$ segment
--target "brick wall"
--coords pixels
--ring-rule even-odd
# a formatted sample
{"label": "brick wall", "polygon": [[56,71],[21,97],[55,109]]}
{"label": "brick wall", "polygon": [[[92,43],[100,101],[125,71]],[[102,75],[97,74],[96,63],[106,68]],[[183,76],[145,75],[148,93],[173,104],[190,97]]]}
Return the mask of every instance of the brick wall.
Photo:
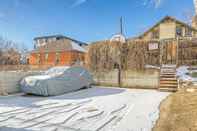
{"label": "brick wall", "polygon": [[[56,61],[57,57],[56,52],[44,53],[43,52],[37,53],[32,53],[30,56],[30,57],[29,61],[30,65],[71,65],[78,60],[82,61],[83,63],[85,59],[85,54],[77,51],[66,51],[64,52],[58,52],[59,56],[59,60],[58,62]],[[48,54],[48,58],[46,60],[46,54]],[[40,57],[39,57],[38,58],[38,54],[40,54]],[[40,61],[38,64],[39,59],[38,61],[38,59],[40,58]]]}

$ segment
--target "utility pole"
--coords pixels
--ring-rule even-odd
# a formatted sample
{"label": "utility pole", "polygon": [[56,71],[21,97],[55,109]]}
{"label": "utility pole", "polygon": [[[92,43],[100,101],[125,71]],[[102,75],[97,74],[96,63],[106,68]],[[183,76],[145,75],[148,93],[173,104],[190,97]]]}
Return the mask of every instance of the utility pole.
{"label": "utility pole", "polygon": [[123,35],[123,20],[121,15],[120,20],[120,34]]}
{"label": "utility pole", "polygon": [[[121,89],[122,85],[122,78],[121,80],[122,76],[122,54],[123,54],[121,41],[118,42],[121,42],[119,44],[120,48],[119,46],[120,53],[119,57],[120,57],[119,61],[118,70],[118,80],[119,86]],[[123,35],[123,20],[121,15],[120,20],[120,34]]]}

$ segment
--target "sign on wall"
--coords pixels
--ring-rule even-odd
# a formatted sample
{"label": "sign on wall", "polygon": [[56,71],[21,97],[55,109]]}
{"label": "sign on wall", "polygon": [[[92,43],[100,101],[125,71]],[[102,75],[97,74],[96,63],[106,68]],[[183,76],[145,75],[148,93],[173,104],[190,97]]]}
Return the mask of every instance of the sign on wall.
{"label": "sign on wall", "polygon": [[159,47],[158,43],[149,43],[149,50],[154,50],[159,49]]}

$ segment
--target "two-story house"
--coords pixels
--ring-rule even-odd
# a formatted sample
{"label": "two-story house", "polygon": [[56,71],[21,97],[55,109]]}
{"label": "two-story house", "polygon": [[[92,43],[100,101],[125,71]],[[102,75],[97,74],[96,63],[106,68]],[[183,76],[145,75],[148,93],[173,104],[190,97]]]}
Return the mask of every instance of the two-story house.
{"label": "two-story house", "polygon": [[71,65],[77,62],[84,62],[85,56],[86,51],[84,47],[88,45],[87,44],[71,38],[61,35],[56,35],[52,36],[48,36],[38,37],[34,39],[34,50],[30,52],[29,63],[29,64],[34,65],[49,65],[53,66],[60,65]]}
{"label": "two-story house", "polygon": [[172,17],[168,16],[167,16],[161,20],[152,27],[145,32],[139,36],[138,35],[137,39],[144,40],[164,40],[168,39],[185,38],[189,38],[196,37],[197,35],[197,29],[196,29],[193,27]]}

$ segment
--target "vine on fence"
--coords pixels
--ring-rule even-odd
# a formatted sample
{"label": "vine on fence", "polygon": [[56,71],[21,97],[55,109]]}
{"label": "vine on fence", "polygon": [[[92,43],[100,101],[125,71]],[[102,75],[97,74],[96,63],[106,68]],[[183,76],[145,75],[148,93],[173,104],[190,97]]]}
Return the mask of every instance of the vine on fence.
{"label": "vine on fence", "polygon": [[151,42],[143,41],[127,41],[126,43],[112,42],[108,41],[105,41],[101,42],[94,43],[89,47],[88,56],[88,66],[91,70],[96,71],[107,71],[112,70],[118,66],[115,65],[119,65],[122,70],[135,69],[144,69],[146,64],[158,65],[159,63],[159,51],[149,51],[148,48],[148,44]]}

